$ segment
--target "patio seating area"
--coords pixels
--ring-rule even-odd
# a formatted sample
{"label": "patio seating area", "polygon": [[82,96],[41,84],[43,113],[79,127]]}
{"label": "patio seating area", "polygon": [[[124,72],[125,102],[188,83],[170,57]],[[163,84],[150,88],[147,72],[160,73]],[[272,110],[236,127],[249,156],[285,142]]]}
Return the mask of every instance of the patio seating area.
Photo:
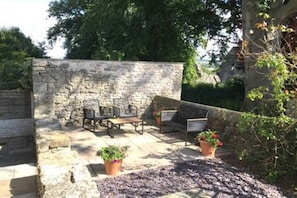
{"label": "patio seating area", "polygon": [[[208,160],[201,155],[200,149],[196,144],[195,136],[192,132],[188,137],[189,142],[188,146],[184,146],[184,134],[180,132],[160,133],[155,120],[144,120],[144,131],[143,135],[136,132],[133,125],[129,124],[125,124],[120,128],[111,129],[115,136],[113,139],[107,133],[107,128],[99,125],[96,129],[96,132],[92,132],[81,127],[73,126],[62,129],[71,139],[71,151],[77,151],[79,160],[87,167],[91,175],[91,180],[99,183],[105,179],[113,179],[115,176],[109,176],[105,174],[102,157],[95,155],[100,148],[110,144],[117,145],[125,145],[129,146],[128,155],[123,161],[122,170],[118,176],[127,176],[131,173],[143,172],[145,169],[149,175],[158,171],[163,170],[160,166],[172,165],[177,166],[177,170],[184,170],[193,168],[199,170],[204,177],[203,182],[208,176],[202,171],[213,167],[221,171],[229,171],[228,176],[236,178],[244,177],[243,182],[248,176],[252,183],[255,182],[262,187],[251,193],[262,195],[261,190],[267,188],[269,192],[275,193],[276,189],[270,186],[263,184],[246,174],[242,173],[238,170],[221,163],[216,163],[217,160]],[[188,196],[195,197],[212,197],[213,193],[226,192],[222,188],[227,188],[229,193],[236,195],[240,195],[241,191],[237,191],[239,186],[234,185],[229,186],[233,182],[221,186],[220,184],[226,179],[224,173],[214,176],[219,180],[211,185],[206,193],[199,187],[196,186],[192,189],[184,191],[177,190],[177,192],[172,194],[166,194],[163,198],[184,197]],[[8,177],[6,183],[2,185],[2,189],[1,194],[7,197],[16,195],[35,198],[35,194],[27,192],[34,192],[37,188],[30,183],[26,182],[16,186],[13,185],[13,192],[9,184]],[[219,147],[216,153],[216,157],[231,154],[226,148]],[[11,186],[15,181],[22,181],[23,178],[17,178],[13,176],[10,181]],[[15,166],[15,170],[20,167],[23,172],[24,168],[28,169],[28,164],[21,166]],[[189,181],[191,183],[192,179],[187,180],[187,174],[182,177],[176,176],[184,181]],[[5,171],[12,171],[3,166],[2,171],[2,175],[8,175]],[[200,160],[199,164],[191,164],[195,160]],[[181,167],[182,162],[190,162]],[[177,171],[173,174],[179,174]],[[22,192],[27,194],[18,194]],[[12,193],[17,192],[17,194]]]}
{"label": "patio seating area", "polygon": [[[189,143],[185,148],[184,141],[184,134],[178,131],[169,133],[160,133],[155,121],[156,120],[144,120],[144,124],[143,135],[137,133],[131,124],[123,124],[120,129],[118,128],[110,129],[114,135],[112,139],[107,133],[106,127],[100,126],[96,129],[96,132],[91,132],[82,128],[69,128],[65,133],[70,136],[71,142],[71,149],[77,151],[81,160],[87,165],[93,177],[97,179],[108,177],[104,171],[103,161],[100,156],[96,156],[96,153],[100,148],[110,144],[114,145],[129,146],[128,155],[123,161],[122,170],[120,174],[125,174],[166,165],[170,165],[181,162],[204,158],[200,152],[200,148],[196,144],[195,136],[192,134],[188,137]],[[216,154],[217,156],[230,153],[226,149],[218,148]]]}

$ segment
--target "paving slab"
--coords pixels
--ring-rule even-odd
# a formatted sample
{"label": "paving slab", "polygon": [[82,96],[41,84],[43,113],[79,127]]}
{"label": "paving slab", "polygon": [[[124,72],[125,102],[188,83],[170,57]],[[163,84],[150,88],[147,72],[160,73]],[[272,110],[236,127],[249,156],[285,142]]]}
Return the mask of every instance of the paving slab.
{"label": "paving slab", "polygon": [[0,197],[17,197],[15,196],[22,197],[36,197],[35,195],[36,189],[37,173],[36,164],[21,164],[19,165],[14,165],[6,167],[0,167]]}
{"label": "paving slab", "polygon": [[17,138],[16,141],[10,141],[10,143],[1,148],[0,153],[0,197],[3,198],[36,198],[36,178],[37,176],[36,159],[34,147],[33,138]]}
{"label": "paving slab", "polygon": [[185,146],[185,134],[180,132],[175,131],[168,133],[160,133],[159,129],[153,121],[145,122],[144,134],[142,135],[134,131],[134,127],[129,124],[122,125],[120,129],[113,129],[110,131],[114,134],[114,138],[111,138],[107,133],[105,127],[98,127],[94,133],[81,128],[75,129],[66,132],[70,137],[72,150],[76,150],[78,153],[80,158],[88,168],[94,180],[105,178],[110,176],[106,175],[104,169],[104,163],[101,157],[96,155],[96,153],[100,148],[110,144],[117,145],[126,145],[130,147],[127,156],[123,161],[121,172],[118,174],[120,175],[152,168],[155,168],[166,165],[172,165],[176,163],[186,161],[204,158],[206,157],[201,156],[200,148],[196,145],[195,134],[189,135],[188,140],[189,141],[187,146]]}
{"label": "paving slab", "polygon": [[[70,137],[72,150],[77,152],[80,159],[87,167],[91,174],[93,180],[103,179],[101,178],[112,177],[105,174],[103,159],[95,154],[100,148],[111,144],[118,145],[126,145],[130,146],[128,156],[124,159],[122,169],[119,175],[167,165],[171,165],[180,162],[204,158],[201,154],[200,149],[196,144],[196,140],[194,140],[194,135],[188,135],[189,144],[185,147],[184,137],[184,133],[177,132],[165,133],[160,133],[155,121],[145,121],[144,134],[142,135],[134,131],[134,127],[129,124],[125,124],[119,129],[113,129],[111,132],[115,135],[113,139],[108,135],[105,127],[98,127],[95,132],[88,131],[80,127],[71,127],[62,129]],[[34,198],[36,190],[36,177],[37,173],[36,166],[36,158],[32,154],[34,150],[27,149],[25,155],[22,155],[21,150],[17,152],[11,152],[8,158],[0,152],[0,159],[2,159],[0,163],[0,197]],[[176,196],[181,197],[190,193],[199,193],[199,189],[194,189],[193,192],[180,192],[183,194],[171,194],[172,197]],[[224,149],[217,149],[217,155],[226,154]]]}
{"label": "paving slab", "polygon": [[200,189],[196,188],[191,190],[180,192],[174,193],[159,197],[160,198],[211,198],[211,196],[210,196],[205,193],[202,193],[204,192]]}

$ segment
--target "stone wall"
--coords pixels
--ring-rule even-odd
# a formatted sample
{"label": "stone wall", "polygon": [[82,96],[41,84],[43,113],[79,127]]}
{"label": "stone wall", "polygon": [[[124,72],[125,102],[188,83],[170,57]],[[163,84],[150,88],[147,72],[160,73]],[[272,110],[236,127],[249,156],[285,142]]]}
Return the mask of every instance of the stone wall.
{"label": "stone wall", "polygon": [[53,130],[58,129],[67,123],[70,124],[76,123],[81,124],[82,112],[82,101],[85,99],[95,98],[99,99],[102,105],[112,105],[112,98],[128,98],[131,102],[139,107],[140,115],[144,118],[148,116],[148,107],[155,95],[161,95],[173,98],[178,100],[181,96],[181,88],[183,68],[183,63],[143,62],[105,61],[73,60],[35,59],[33,59],[33,77],[34,107],[34,115],[36,131]]}
{"label": "stone wall", "polygon": [[40,132],[36,138],[36,145],[38,160],[38,176],[37,181],[38,197],[46,198],[59,197],[77,197],[96,198],[100,197],[96,184],[92,179],[90,173],[88,169],[79,159],[78,153],[74,151],[71,151],[70,144],[70,138],[61,131],[53,131],[49,132]]}
{"label": "stone wall", "polygon": [[100,104],[105,105],[112,105],[112,98],[129,98],[130,102],[138,106],[141,118],[151,117],[152,108],[152,100],[157,95],[161,95],[170,97],[179,100],[181,95],[181,88],[183,67],[182,63],[131,62],[103,61],[63,60],[39,59],[33,59],[33,66],[34,117],[35,128],[36,132],[35,136],[36,140],[38,177],[38,191],[39,197],[71,197],[100,197],[96,184],[92,181],[88,169],[78,159],[76,152],[71,151],[69,137],[63,133],[62,127],[67,124],[77,124],[81,125],[82,115],[82,100],[95,98],[100,100]]}

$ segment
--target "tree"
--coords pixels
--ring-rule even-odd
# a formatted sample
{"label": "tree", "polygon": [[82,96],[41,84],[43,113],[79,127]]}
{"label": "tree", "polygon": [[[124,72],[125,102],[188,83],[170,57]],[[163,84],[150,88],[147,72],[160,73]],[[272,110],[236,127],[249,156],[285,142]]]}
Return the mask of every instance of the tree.
{"label": "tree", "polygon": [[[75,0],[51,1],[49,11],[49,16],[56,18],[57,24],[48,30],[48,37],[51,42],[55,42],[59,37],[64,37],[65,41],[64,45],[67,50],[66,58],[94,59],[115,60],[138,60],[161,61],[180,61],[190,63],[194,63],[195,51],[196,47],[206,44],[207,40],[206,37],[218,39],[218,44],[225,46],[231,34],[240,24],[240,0],[186,0],[125,0],[121,1],[113,0]],[[195,70],[194,65],[185,65],[191,70]],[[226,48],[223,47],[221,52],[225,52]]]}
{"label": "tree", "polygon": [[26,61],[28,57],[38,57],[36,58],[44,57],[45,53],[44,47],[40,43],[39,46],[35,46],[30,38],[25,36],[24,34],[20,32],[19,28],[14,27],[9,29],[0,29],[0,83],[1,87],[6,89],[25,88],[31,88],[31,71],[30,73],[31,68],[30,64]]}
{"label": "tree", "polygon": [[[238,142],[237,152],[241,160],[245,160],[245,163],[254,168],[269,181],[274,182],[282,179],[289,186],[296,186],[297,162],[297,154],[296,137],[297,137],[296,106],[297,90],[295,89],[297,76],[296,71],[297,61],[297,55],[295,45],[296,13],[292,14],[291,10],[297,9],[295,2],[267,0],[247,0],[242,4],[246,8],[243,14],[246,18],[245,29],[250,31],[252,34],[245,34],[243,49],[247,71],[246,75],[249,81],[247,100],[250,100],[250,112],[242,114],[239,124],[239,137],[235,138]],[[288,182],[292,180],[292,185]],[[253,18],[249,16],[258,16]]]}

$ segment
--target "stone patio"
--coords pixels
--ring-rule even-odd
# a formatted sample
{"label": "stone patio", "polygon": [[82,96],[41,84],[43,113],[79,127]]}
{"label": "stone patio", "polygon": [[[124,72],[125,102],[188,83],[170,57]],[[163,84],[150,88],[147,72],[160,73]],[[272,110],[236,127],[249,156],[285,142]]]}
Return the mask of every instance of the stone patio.
{"label": "stone patio", "polygon": [[[113,138],[107,135],[106,128],[101,126],[97,129],[95,133],[91,132],[80,127],[70,127],[63,129],[63,132],[69,136],[71,141],[71,150],[78,153],[77,157],[80,163],[86,166],[90,173],[92,181],[112,176],[105,175],[103,161],[100,156],[96,156],[97,150],[109,144],[122,145],[126,145],[130,146],[128,156],[124,159],[121,174],[125,174],[166,165],[170,165],[179,162],[204,158],[201,154],[199,147],[195,145],[194,135],[190,135],[188,146],[185,146],[184,138],[184,134],[179,132],[172,132],[163,134],[159,133],[158,128],[154,120],[145,120],[144,132],[143,136],[134,131],[134,127],[129,124],[122,125],[120,129],[113,129],[112,132],[116,136]],[[28,155],[18,153],[18,155],[11,155],[12,162],[14,157],[15,163],[2,160],[2,165],[0,168],[1,177],[0,184],[1,189],[0,193],[0,197],[13,197],[34,198],[37,187],[35,185],[37,172],[34,155],[34,150],[30,149],[25,150]],[[229,153],[225,149],[219,148],[217,151],[217,156]]]}
{"label": "stone patio", "polygon": [[[127,157],[123,160],[123,164],[121,174],[125,174],[146,169],[167,165],[171,165],[175,163],[180,162],[204,158],[201,154],[200,148],[196,145],[195,134],[189,135],[189,142],[187,146],[185,146],[184,137],[184,133],[179,132],[159,133],[159,129],[154,120],[145,120],[144,132],[143,136],[133,130],[135,129],[129,124],[122,125],[120,129],[113,129],[112,132],[116,136],[113,138],[107,135],[105,127],[99,127],[95,133],[79,128],[74,128],[66,131],[66,134],[71,138],[71,149],[77,151],[81,160],[88,166],[92,176],[95,180],[107,177],[104,171],[103,161],[100,156],[96,156],[96,152],[102,147],[112,144],[117,145],[126,145],[130,146]],[[225,149],[219,148],[216,153],[217,156],[228,153]]]}

